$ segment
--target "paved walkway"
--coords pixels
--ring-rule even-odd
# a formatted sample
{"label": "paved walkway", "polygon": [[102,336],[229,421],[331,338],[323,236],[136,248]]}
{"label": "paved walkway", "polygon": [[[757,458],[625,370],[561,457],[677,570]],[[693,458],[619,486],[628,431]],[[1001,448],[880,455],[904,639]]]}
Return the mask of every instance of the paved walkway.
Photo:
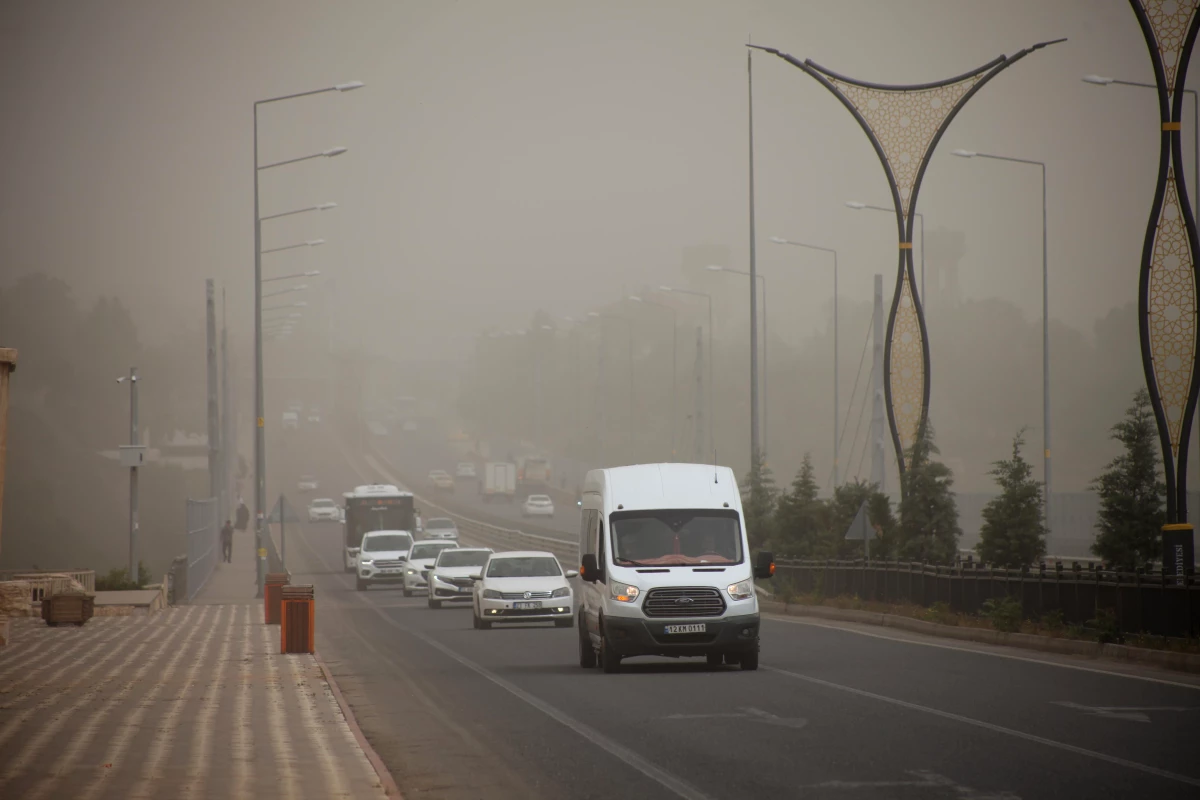
{"label": "paved walkway", "polygon": [[[261,602],[247,602],[254,594],[251,535],[235,543],[234,563],[215,574],[203,591],[205,605],[172,608],[153,616],[95,617],[84,626],[50,628],[37,618],[14,619],[12,643],[0,650],[0,797],[28,800],[67,797],[77,800],[105,798],[225,798],[268,799],[384,798],[382,785],[357,741],[313,655],[280,655],[280,628],[264,625]],[[218,604],[229,597],[238,597],[236,604]]]}
{"label": "paved walkway", "polygon": [[254,602],[257,591],[257,578],[254,543],[255,537],[253,530],[235,531],[233,540],[232,559],[230,563],[218,561],[213,573],[193,601],[193,605],[241,603]]}

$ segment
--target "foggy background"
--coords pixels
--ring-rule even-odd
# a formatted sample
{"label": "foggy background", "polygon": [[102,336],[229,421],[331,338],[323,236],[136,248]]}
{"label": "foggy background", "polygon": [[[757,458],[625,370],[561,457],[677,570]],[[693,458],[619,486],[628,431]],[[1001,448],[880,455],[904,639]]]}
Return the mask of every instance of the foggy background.
{"label": "foggy background", "polygon": [[[127,441],[127,392],[111,380],[145,358],[142,409],[154,431],[204,431],[204,278],[226,289],[240,409],[250,409],[253,235],[251,113],[253,100],[358,79],[366,89],[263,107],[258,147],[263,164],[344,144],[348,154],[262,174],[262,214],[333,200],[338,209],[263,223],[264,249],[324,237],[325,246],[263,256],[264,276],[321,269],[301,299],[311,304],[300,335],[267,348],[268,417],[287,400],[280,376],[332,372],[330,354],[355,352],[410,365],[414,396],[441,395],[470,384],[478,334],[530,327],[538,312],[554,319],[614,308],[623,295],[665,283],[715,294],[718,459],[744,473],[749,449],[746,278],[704,271],[707,262],[748,269],[745,47],[748,38],[866,81],[905,83],[940,80],[1040,41],[1069,37],[1007,69],[969,102],[944,136],[924,178],[917,210],[925,214],[932,421],[961,491],[990,492],[989,461],[1007,456],[1013,432],[1030,425],[1028,454],[1041,475],[1041,214],[1037,168],[950,156],[958,148],[1047,161],[1055,491],[1082,491],[1116,451],[1106,435],[1143,380],[1133,301],[1157,163],[1159,138],[1154,91],[1081,83],[1088,72],[1152,83],[1144,40],[1125,2],[606,2],[289,2],[10,3],[0,9],[0,139],[6,154],[0,205],[0,340],[22,351],[14,391],[3,561],[26,563],[38,552],[21,528],[37,527],[39,542],[64,531],[122,541],[126,472],[107,462],[88,471],[70,453],[91,453]],[[758,54],[754,67],[758,266],[770,289],[767,452],[779,483],[787,483],[807,450],[822,477],[830,472],[832,279],[826,256],[767,242],[772,235],[839,249],[842,420],[865,336],[875,272],[890,298],[897,267],[894,217],[844,207],[845,200],[889,205],[886,180],[869,141],[838,101],[809,77],[773,56]],[[658,332],[644,323],[635,384],[661,373],[671,333],[661,318]],[[679,385],[684,387],[705,305],[700,300],[680,309]],[[666,389],[638,400],[640,431],[658,431]],[[43,306],[32,300],[30,278],[62,281]],[[614,333],[608,375],[624,381],[623,340]],[[617,458],[664,457],[657,440],[616,454]],[[72,503],[71,475],[97,497],[90,506]],[[23,463],[39,463],[42,501],[19,488],[35,481]],[[45,430],[58,430],[62,451],[45,449]],[[70,518],[50,525],[38,510],[47,506]],[[1184,125],[1189,182],[1193,132]],[[575,403],[563,388],[546,403]]]}

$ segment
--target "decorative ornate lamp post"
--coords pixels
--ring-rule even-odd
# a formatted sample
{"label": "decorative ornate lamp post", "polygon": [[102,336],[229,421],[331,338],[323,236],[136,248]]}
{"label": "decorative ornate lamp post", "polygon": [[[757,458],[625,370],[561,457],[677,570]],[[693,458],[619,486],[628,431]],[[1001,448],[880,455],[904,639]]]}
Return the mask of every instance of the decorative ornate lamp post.
{"label": "decorative ornate lamp post", "polygon": [[1198,280],[1195,256],[1198,249],[1196,222],[1187,193],[1183,169],[1181,125],[1187,71],[1200,23],[1200,0],[1178,0],[1169,3],[1129,0],[1147,44],[1155,75],[1161,131],[1157,181],[1140,265],[1138,314],[1143,365],[1162,446],[1167,490],[1167,522],[1163,531],[1163,572],[1183,578],[1194,566],[1193,526],[1187,522],[1187,447],[1200,383],[1197,379],[1197,288]]}
{"label": "decorative ornate lamp post", "polygon": [[859,123],[880,158],[891,193],[897,221],[899,257],[898,275],[887,322],[884,363],[884,385],[888,419],[901,477],[912,461],[906,460],[927,422],[930,382],[930,361],[925,318],[914,274],[912,247],[916,202],[921,182],[936,145],[958,112],[989,80],[1030,53],[1065,39],[1036,44],[1011,56],[1001,56],[963,75],[932,83],[908,85],[886,85],[863,82],[837,74],[809,60],[801,60],[773,48],[748,45],[776,55],[803,71],[835,95]]}

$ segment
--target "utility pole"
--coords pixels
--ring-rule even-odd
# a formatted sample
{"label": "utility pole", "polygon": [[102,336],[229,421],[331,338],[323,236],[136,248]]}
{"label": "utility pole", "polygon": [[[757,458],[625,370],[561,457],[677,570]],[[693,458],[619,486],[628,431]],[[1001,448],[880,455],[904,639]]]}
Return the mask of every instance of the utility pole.
{"label": "utility pole", "polygon": [[[7,426],[9,395],[9,384],[11,372],[15,370],[18,352],[14,349],[0,347],[0,524],[3,518],[3,505],[7,440]],[[0,643],[4,643],[4,639],[0,636]]]}
{"label": "utility pole", "polygon": [[870,433],[871,451],[871,482],[876,485],[880,492],[885,492],[886,472],[884,390],[884,337],[883,296],[883,276],[877,273],[874,277],[874,302],[872,327],[873,335],[873,358],[871,387],[872,397],[872,412]]}
{"label": "utility pole", "polygon": [[235,420],[232,402],[232,389],[229,382],[228,343],[228,334],[226,317],[227,305],[225,289],[222,289],[222,310],[220,378],[221,392],[221,467],[223,506],[225,518],[231,518],[233,509],[233,484],[236,473]]}
{"label": "utility pole", "polygon": [[[129,527],[129,573],[130,579],[136,586],[138,579],[138,572],[136,554],[136,543],[138,528],[138,507],[139,503],[138,488],[138,466],[130,465],[130,504]],[[130,445],[136,448],[140,443],[138,424],[138,399],[137,386],[138,380],[136,367],[131,367],[128,379],[130,386]],[[126,378],[119,378],[118,382],[123,382]]]}
{"label": "utility pole", "polygon": [[695,382],[695,395],[693,420],[694,424],[695,450],[695,463],[703,463],[705,450],[704,445],[703,368],[703,330],[702,326],[696,326],[696,359],[694,368]]}
{"label": "utility pole", "polygon": [[752,58],[749,48],[747,54],[748,96],[749,164],[749,248],[750,334],[751,410],[751,470],[756,467],[760,454],[759,421],[759,385],[757,289],[754,170],[753,123]]}
{"label": "utility pole", "polygon": [[223,524],[226,512],[224,505],[221,476],[221,449],[217,343],[215,305],[215,285],[213,279],[206,279],[206,349],[207,371],[207,413],[209,496],[217,499],[218,515]]}

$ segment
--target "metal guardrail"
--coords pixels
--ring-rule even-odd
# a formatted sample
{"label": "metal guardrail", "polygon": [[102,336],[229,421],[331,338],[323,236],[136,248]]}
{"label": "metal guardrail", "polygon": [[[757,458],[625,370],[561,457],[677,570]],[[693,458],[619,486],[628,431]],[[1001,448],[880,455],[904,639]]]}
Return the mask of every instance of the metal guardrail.
{"label": "metal guardrail", "polygon": [[189,603],[201,590],[211,575],[217,562],[218,554],[219,524],[218,503],[216,497],[203,500],[187,500],[186,514],[187,534],[187,554],[186,598]]}
{"label": "metal guardrail", "polygon": [[[6,570],[0,572],[0,581],[10,581],[14,580],[27,581],[34,584],[54,576],[68,576],[89,592],[95,592],[95,570]],[[33,602],[37,602],[41,599],[39,595]]]}

